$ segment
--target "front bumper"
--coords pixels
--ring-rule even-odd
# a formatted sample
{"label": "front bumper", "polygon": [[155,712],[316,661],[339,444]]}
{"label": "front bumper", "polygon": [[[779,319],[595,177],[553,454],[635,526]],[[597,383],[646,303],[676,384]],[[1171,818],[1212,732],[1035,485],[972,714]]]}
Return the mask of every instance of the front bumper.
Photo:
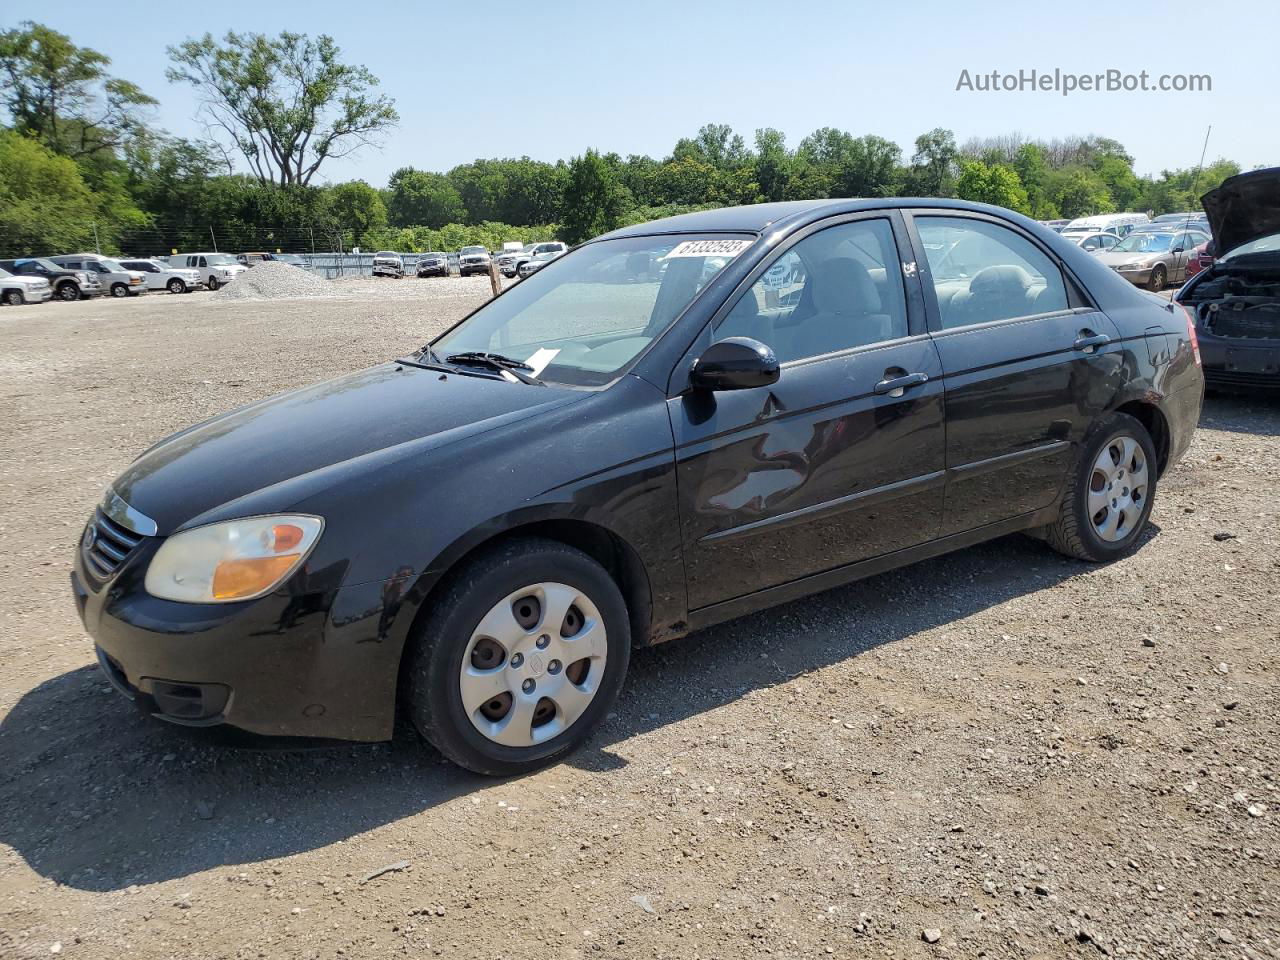
{"label": "front bumper", "polygon": [[416,272],[419,277],[430,276],[447,276],[448,272],[448,265],[441,265],[422,265],[418,267]]}
{"label": "front bumper", "polygon": [[1115,270],[1121,277],[1139,286],[1144,286],[1149,282],[1154,266],[1148,266],[1138,269]]}
{"label": "front bumper", "polygon": [[403,634],[394,617],[396,591],[379,582],[324,590],[320,582],[290,581],[276,593],[245,603],[205,605],[177,603],[150,596],[143,587],[146,568],[162,540],[150,537],[105,582],[87,568],[82,549],[78,549],[70,583],[85,629],[93,639],[99,662],[113,686],[149,715],[186,728],[226,726],[258,735],[370,741],[388,739],[393,729],[396,681]]}
{"label": "front bumper", "polygon": [[1261,390],[1280,390],[1280,340],[1257,340],[1221,337],[1200,329],[1198,335],[1203,371],[1206,382],[1212,386]]}

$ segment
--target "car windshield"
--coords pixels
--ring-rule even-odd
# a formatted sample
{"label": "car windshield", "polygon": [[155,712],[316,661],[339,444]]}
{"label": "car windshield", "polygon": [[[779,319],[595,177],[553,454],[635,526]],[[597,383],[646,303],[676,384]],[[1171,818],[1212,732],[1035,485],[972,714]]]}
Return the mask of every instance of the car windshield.
{"label": "car windshield", "polygon": [[0,267],[0,278],[11,278],[13,275],[6,270]]}
{"label": "car windshield", "polygon": [[1171,247],[1174,237],[1173,233],[1131,233],[1128,237],[1112,247],[1110,252],[1131,253],[1147,253],[1168,251]]}
{"label": "car windshield", "polygon": [[235,265],[239,262],[230,255],[224,254],[210,254],[205,257],[207,265]]}
{"label": "car windshield", "polygon": [[535,377],[573,385],[598,386],[609,382],[670,325],[718,272],[753,242],[755,237],[685,235],[620,238],[590,243],[552,262],[494,299],[431,344],[439,358],[468,351],[492,352],[528,363]]}
{"label": "car windshield", "polygon": [[48,271],[61,271],[67,269],[45,258],[29,258],[17,262],[17,265],[32,263],[37,265]]}
{"label": "car windshield", "polygon": [[398,258],[400,254],[389,251],[380,251],[375,254],[375,258]]}
{"label": "car windshield", "polygon": [[103,259],[98,262],[109,271],[112,272],[124,272],[125,268],[117,261],[109,259]]}
{"label": "car windshield", "polygon": [[460,254],[478,254],[487,252],[485,247],[481,246],[466,246],[461,249]]}

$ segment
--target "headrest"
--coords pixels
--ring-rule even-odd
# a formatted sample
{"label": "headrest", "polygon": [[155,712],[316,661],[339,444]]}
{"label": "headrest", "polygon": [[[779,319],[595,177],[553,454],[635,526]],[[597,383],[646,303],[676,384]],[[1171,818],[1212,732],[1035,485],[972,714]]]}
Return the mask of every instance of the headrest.
{"label": "headrest", "polygon": [[812,292],[814,306],[818,312],[844,314],[857,314],[878,313],[881,308],[880,296],[866,267],[851,257],[833,257],[817,265],[808,279]]}
{"label": "headrest", "polygon": [[1020,266],[1008,264],[991,266],[981,270],[970,280],[969,289],[971,293],[986,297],[1024,297],[1034,282],[1033,277]]}

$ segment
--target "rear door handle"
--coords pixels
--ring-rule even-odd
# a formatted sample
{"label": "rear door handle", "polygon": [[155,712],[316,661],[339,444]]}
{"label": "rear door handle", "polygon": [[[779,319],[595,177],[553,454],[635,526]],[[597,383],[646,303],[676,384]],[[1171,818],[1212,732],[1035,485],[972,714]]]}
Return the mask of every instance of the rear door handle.
{"label": "rear door handle", "polygon": [[1109,343],[1111,339],[1108,335],[1096,334],[1095,335],[1081,336],[1075,340],[1073,346],[1075,350],[1087,352],[1094,352],[1097,347],[1105,345]]}
{"label": "rear door handle", "polygon": [[886,394],[892,397],[901,397],[905,390],[914,387],[925,384],[929,380],[929,376],[922,372],[881,380],[874,385],[874,393],[882,395]]}

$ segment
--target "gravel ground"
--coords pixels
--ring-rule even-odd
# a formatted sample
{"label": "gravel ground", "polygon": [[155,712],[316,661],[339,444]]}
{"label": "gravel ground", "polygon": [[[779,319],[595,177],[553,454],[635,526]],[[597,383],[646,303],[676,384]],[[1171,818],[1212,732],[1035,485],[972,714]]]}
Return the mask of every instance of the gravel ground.
{"label": "gravel ground", "polygon": [[637,655],[617,710],[588,747],[561,765],[519,780],[497,783],[459,772],[403,732],[394,743],[297,752],[229,749],[142,719],[104,684],[76,616],[65,578],[78,533],[102,487],[152,440],[220,410],[406,352],[480,300],[487,279],[343,282],[340,299],[219,302],[207,294],[0,309],[0,529],[6,597],[0,607],[0,957],[703,957],[1280,957],[1280,637],[1280,536],[1277,532],[1280,404],[1212,397],[1189,457],[1161,484],[1150,535],[1136,556],[1105,568],[1066,561],[1030,539],[1015,536],[760,614]]}

